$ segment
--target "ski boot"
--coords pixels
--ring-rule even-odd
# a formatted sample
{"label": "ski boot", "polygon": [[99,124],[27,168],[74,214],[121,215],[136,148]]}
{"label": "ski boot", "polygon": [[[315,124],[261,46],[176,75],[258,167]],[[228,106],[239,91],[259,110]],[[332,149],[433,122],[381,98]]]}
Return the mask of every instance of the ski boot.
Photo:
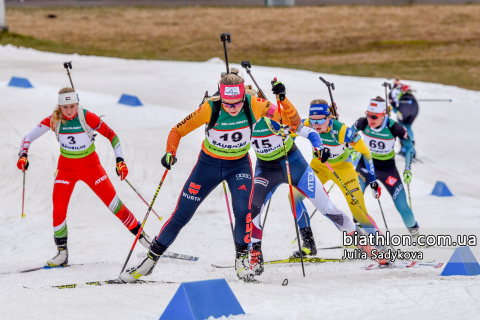
{"label": "ski boot", "polygon": [[311,255],[309,256],[314,256],[318,253],[317,252],[315,241],[313,237],[313,233],[310,226],[306,228],[300,229],[300,234],[303,241],[301,254],[300,253],[298,250],[293,253],[293,257],[297,258],[301,258],[300,257],[302,253],[303,256]]}
{"label": "ski boot", "polygon": [[418,243],[418,238],[420,234],[419,231],[419,226],[417,222],[416,222],[415,226],[411,228],[408,228],[410,235],[412,239],[412,244],[415,243],[415,247],[416,246],[420,248],[424,247],[425,248],[431,247],[431,245],[427,245],[427,244],[422,245]]}
{"label": "ski boot", "polygon": [[[138,240],[142,246],[148,249],[150,248],[152,241],[150,237],[142,230],[142,232]],[[134,228],[129,231],[136,236],[140,228],[140,224],[139,224]]]}
{"label": "ski boot", "polygon": [[67,237],[63,238],[54,238],[55,242],[56,243],[58,252],[57,253],[54,257],[48,260],[47,259],[46,265],[51,267],[66,266],[68,263],[68,258],[67,241]]}
{"label": "ski boot", "polygon": [[236,252],[235,267],[237,273],[237,277],[242,280],[246,282],[255,282],[255,281],[254,277],[255,273],[250,267],[249,260],[248,248],[245,244],[245,248],[244,249],[242,244],[242,246],[235,244],[236,248]]}
{"label": "ski boot", "polygon": [[151,274],[159,259],[166,250],[167,248],[160,244],[155,240],[152,244],[146,258],[136,267],[130,268],[126,270],[120,274],[120,279],[125,282],[133,282],[143,276],[147,276]]}
{"label": "ski boot", "polygon": [[261,240],[260,242],[254,243],[253,242],[252,247],[250,253],[250,269],[254,271],[255,275],[260,275],[263,273],[264,269],[264,263],[263,254],[261,250]]}

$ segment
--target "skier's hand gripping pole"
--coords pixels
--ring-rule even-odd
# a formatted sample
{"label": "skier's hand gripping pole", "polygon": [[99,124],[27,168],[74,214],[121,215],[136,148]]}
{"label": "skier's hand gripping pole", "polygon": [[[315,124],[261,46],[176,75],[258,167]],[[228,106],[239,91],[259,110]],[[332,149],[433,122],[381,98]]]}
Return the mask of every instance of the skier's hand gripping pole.
{"label": "skier's hand gripping pole", "polygon": [[[125,262],[120,273],[120,274],[124,271],[127,264],[129,260],[137,242],[143,230],[144,226],[157,197],[160,190],[162,186],[167,174],[170,170],[166,169],[160,182],[150,205],[146,214],[132,246]],[[152,241],[156,241],[154,238]]]}
{"label": "skier's hand gripping pole", "polygon": [[[280,119],[280,126],[283,130],[280,130],[282,137],[286,169],[287,169],[287,175],[289,184],[290,194],[292,205],[294,217],[295,224],[295,228],[298,242],[299,252],[302,252],[300,241],[300,237],[298,227],[297,216],[295,206],[291,176],[289,164],[288,159],[288,154],[286,145],[285,140],[285,133],[283,129],[283,122],[281,112],[280,96],[276,94],[277,104],[277,109]],[[303,275],[305,278],[305,271],[304,267],[303,254],[300,255]],[[272,86],[278,81],[276,77],[272,82]]]}
{"label": "skier's hand gripping pole", "polygon": [[[146,201],[140,194],[132,185],[126,178],[124,179],[127,183],[133,190],[141,199],[147,206],[149,205]],[[160,221],[162,221],[162,217],[160,216],[152,209],[152,211],[157,217]]]}

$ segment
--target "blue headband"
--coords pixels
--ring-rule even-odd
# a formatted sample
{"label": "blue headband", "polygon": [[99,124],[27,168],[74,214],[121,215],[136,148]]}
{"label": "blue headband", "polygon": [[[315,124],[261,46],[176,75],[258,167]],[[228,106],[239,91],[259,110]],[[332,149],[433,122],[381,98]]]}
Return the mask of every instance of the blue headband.
{"label": "blue headband", "polygon": [[310,117],[312,115],[330,115],[330,109],[329,105],[325,104],[314,104],[310,106],[309,113]]}

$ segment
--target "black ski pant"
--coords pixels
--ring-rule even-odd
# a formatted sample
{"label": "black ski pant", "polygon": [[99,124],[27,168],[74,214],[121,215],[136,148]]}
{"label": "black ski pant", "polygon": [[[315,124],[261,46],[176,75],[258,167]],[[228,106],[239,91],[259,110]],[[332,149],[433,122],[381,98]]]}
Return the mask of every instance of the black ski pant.
{"label": "black ski pant", "polygon": [[199,206],[210,193],[213,190],[225,179],[231,192],[232,200],[233,214],[235,218],[235,225],[234,236],[237,249],[242,249],[247,247],[251,240],[252,223],[251,220],[251,201],[253,190],[252,170],[250,158],[248,154],[241,158],[236,160],[226,160],[215,158],[207,154],[202,150],[199,155],[198,160],[189,177],[186,182],[180,195],[175,209],[168,221],[163,226],[157,238],[157,242],[166,249],[173,243],[180,231],[191,219]]}

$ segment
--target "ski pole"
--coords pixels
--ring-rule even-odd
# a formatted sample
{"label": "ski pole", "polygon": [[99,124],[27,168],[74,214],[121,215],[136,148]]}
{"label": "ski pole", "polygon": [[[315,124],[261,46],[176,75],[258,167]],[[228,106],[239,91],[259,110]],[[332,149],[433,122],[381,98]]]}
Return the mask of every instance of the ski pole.
{"label": "ski pole", "polygon": [[268,214],[271,201],[272,196],[269,200],[267,207],[267,208],[264,220],[262,224],[262,230],[263,232],[264,228],[266,220]]}
{"label": "ski pole", "polygon": [[387,232],[388,230],[388,228],[384,214],[383,209],[381,205],[380,199],[379,198],[377,199],[379,204],[380,209],[383,219],[386,229]]}
{"label": "ski pole", "polygon": [[252,80],[256,86],[258,90],[258,91],[262,96],[263,99],[266,99],[266,96],[262,90],[259,86],[258,84],[251,73],[250,69],[251,67],[250,61],[242,61],[241,64],[242,67],[246,69],[246,71],[249,75]]}
{"label": "ski pole", "polygon": [[[329,194],[335,185],[335,183],[333,183],[329,189],[327,193],[328,194]],[[317,211],[317,210],[316,208],[310,217],[311,220],[315,214]],[[294,244],[295,243],[297,239],[296,238],[292,240],[292,244]]]}
{"label": "ski pole", "polygon": [[225,59],[227,75],[229,72],[229,67],[227,49],[226,42],[231,43],[231,37],[230,33],[222,33],[220,36],[221,40],[223,43]]}
{"label": "ski pole", "polygon": [[[286,141],[285,135],[281,111],[280,98],[278,94],[276,97],[277,101],[277,111],[279,115],[280,126],[282,128],[281,132],[284,152],[285,162],[286,167],[287,171],[287,175],[289,184],[290,193],[292,204],[294,216],[296,234],[297,234],[299,252],[301,253],[302,251],[300,243],[300,237],[299,233],[298,226],[296,211],[294,203],[292,182],[290,170],[288,158],[288,154],[285,139]],[[300,255],[303,275],[305,277],[304,263],[303,258],[303,254]],[[272,84],[277,81],[276,77],[272,82]]]}
{"label": "ski pole", "polygon": [[412,209],[412,205],[410,193],[410,188],[408,183],[407,185],[408,195],[409,199],[410,209]]}
{"label": "ski pole", "polygon": [[[140,194],[130,183],[126,178],[125,180],[128,184],[131,187],[147,206],[148,206],[148,203],[146,201]],[[157,217],[160,221],[162,221],[162,217],[160,216],[152,209],[153,212]]]}
{"label": "ski pole", "polygon": [[[120,273],[120,274],[124,271],[127,264],[133,251],[138,240],[143,230],[143,228],[150,213],[163,183],[167,174],[169,170],[167,169],[166,169],[160,182],[150,205],[146,214],[132,246],[125,262]],[[153,241],[157,241],[154,238]]]}
{"label": "ski pole", "polygon": [[24,210],[25,194],[25,181],[26,173],[24,169],[23,171],[23,188],[22,205],[22,211],[21,218],[24,218],[25,216]]}
{"label": "ski pole", "polygon": [[452,99],[417,99],[417,101],[428,102],[452,102]]}
{"label": "ski pole", "polygon": [[225,181],[223,179],[223,185],[224,191],[227,207],[227,209],[229,217],[231,228],[233,239],[235,244],[235,242],[234,231],[232,219],[230,209],[227,193]]}
{"label": "ski pole", "polygon": [[332,90],[336,90],[335,89],[334,83],[331,83],[325,80],[324,78],[320,77],[318,78],[327,86],[329,93],[331,101],[333,112],[333,114],[338,121],[338,115],[334,101],[332,93]]}
{"label": "ski pole", "polygon": [[73,89],[75,90],[71,77],[71,75],[69,71],[69,69],[72,69],[72,61],[68,62],[64,62],[63,64],[65,69],[66,69],[67,73],[68,76]]}
{"label": "ski pole", "polygon": [[355,197],[341,179],[328,162],[325,162],[325,164],[334,175],[338,181],[339,181],[342,186],[347,192],[347,194],[351,196],[352,200],[355,204],[359,206],[359,207],[365,214],[375,228],[380,232],[380,230],[378,227],[371,218],[366,211]]}

